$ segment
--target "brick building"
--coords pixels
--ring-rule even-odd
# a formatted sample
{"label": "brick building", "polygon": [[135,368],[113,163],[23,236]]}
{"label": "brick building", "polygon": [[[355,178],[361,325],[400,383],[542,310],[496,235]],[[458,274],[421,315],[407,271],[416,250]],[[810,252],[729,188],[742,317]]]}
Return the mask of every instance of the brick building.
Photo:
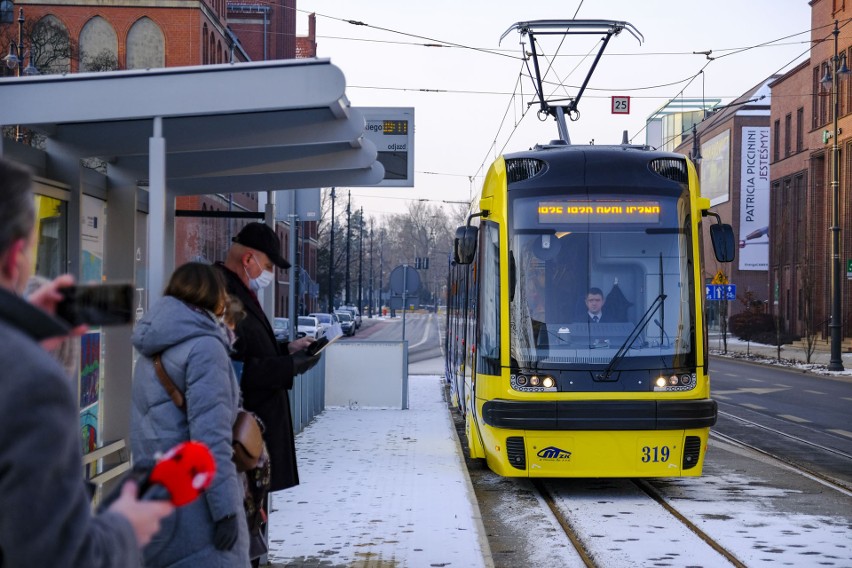
{"label": "brick building", "polygon": [[[775,309],[787,331],[796,336],[812,333],[821,338],[828,338],[831,310],[831,280],[830,275],[833,166],[832,162],[833,122],[831,90],[820,84],[830,69],[834,52],[834,21],[839,20],[838,54],[845,57],[847,66],[852,62],[852,28],[849,24],[852,7],[839,0],[813,0],[812,5],[811,37],[812,43],[810,58],[774,82],[771,120],[772,128],[772,215],[771,234],[779,236],[774,240],[770,277]],[[852,284],[845,273],[852,254],[852,190],[852,164],[850,160],[852,143],[852,79],[845,77],[837,82],[839,142],[839,193],[842,329],[846,349],[852,349]]]}

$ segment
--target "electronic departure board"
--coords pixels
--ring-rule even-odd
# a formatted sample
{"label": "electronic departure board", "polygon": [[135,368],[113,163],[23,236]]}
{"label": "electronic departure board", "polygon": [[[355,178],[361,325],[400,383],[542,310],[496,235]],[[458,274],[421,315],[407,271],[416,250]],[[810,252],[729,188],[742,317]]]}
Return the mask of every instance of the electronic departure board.
{"label": "electronic departure board", "polygon": [[408,120],[383,120],[383,135],[408,135]]}
{"label": "electronic departure board", "polygon": [[365,117],[365,138],[375,145],[377,152],[377,160],[384,169],[384,178],[377,186],[412,187],[414,183],[414,109],[406,107],[362,107],[357,109]]}
{"label": "electronic departure board", "polygon": [[659,202],[651,201],[559,201],[548,200],[539,202],[537,208],[539,223],[631,223],[654,224],[659,222],[661,210]]}

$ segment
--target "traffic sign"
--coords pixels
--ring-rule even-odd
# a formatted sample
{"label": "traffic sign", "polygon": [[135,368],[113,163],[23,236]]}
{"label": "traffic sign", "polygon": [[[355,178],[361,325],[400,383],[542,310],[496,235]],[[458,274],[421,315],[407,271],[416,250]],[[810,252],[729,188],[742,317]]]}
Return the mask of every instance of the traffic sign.
{"label": "traffic sign", "polygon": [[728,280],[726,275],[720,269],[714,276],[711,283],[715,285],[719,285],[728,284]]}
{"label": "traffic sign", "polygon": [[848,260],[847,261],[847,279],[852,280],[852,259]]}
{"label": "traffic sign", "polygon": [[421,282],[419,274],[413,267],[406,265],[401,265],[394,268],[391,272],[389,280],[389,286],[393,294],[400,296],[411,296],[416,294],[420,291]]}
{"label": "traffic sign", "polygon": [[611,114],[630,114],[630,96],[611,96]]}
{"label": "traffic sign", "polygon": [[736,284],[730,284],[718,285],[710,284],[705,286],[705,298],[712,301],[725,300],[736,300]]}

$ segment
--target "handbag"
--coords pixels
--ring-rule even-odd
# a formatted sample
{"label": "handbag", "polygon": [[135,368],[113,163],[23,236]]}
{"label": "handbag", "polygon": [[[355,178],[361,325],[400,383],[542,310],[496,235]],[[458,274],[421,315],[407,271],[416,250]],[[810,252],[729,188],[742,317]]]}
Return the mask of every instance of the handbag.
{"label": "handbag", "polygon": [[[250,412],[241,408],[238,412],[232,431],[232,441],[233,453],[232,458],[239,472],[244,472],[256,468],[264,449],[264,443],[262,435],[263,429],[261,420]],[[161,360],[161,353],[153,356],[153,363],[158,379],[173,402],[177,407],[186,412],[186,400],[184,395],[177,387],[166,371]]]}

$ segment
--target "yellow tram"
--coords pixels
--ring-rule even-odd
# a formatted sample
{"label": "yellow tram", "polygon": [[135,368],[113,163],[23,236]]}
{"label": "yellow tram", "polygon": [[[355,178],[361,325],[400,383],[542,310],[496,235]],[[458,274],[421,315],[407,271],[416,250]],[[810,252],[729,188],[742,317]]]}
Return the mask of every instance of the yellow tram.
{"label": "yellow tram", "polygon": [[[717,405],[710,397],[703,306],[701,230],[711,202],[700,196],[695,168],[684,156],[633,146],[580,146],[553,144],[496,159],[487,174],[477,208],[456,234],[454,259],[450,267],[446,353],[446,374],[464,419],[471,458],[484,458],[491,469],[502,476],[557,477],[660,477],[701,475],[709,430],[716,421]],[[718,219],[711,227],[717,258],[725,263],[733,260],[733,232]]]}

